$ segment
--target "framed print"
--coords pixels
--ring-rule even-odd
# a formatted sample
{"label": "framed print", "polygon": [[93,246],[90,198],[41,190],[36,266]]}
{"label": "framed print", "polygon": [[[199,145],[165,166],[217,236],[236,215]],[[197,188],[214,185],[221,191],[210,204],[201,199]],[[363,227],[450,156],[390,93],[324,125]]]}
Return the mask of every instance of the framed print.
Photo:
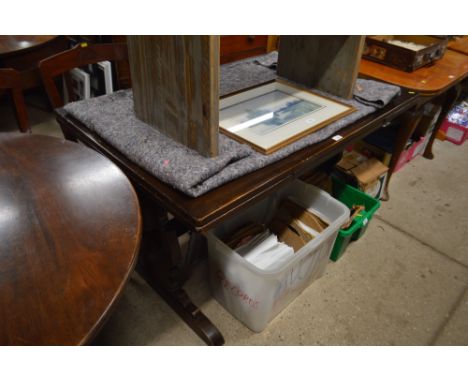
{"label": "framed print", "polygon": [[250,144],[256,150],[264,154],[269,154],[321,128],[338,119],[355,111],[353,107],[283,81],[277,80],[235,94],[226,96],[220,100],[219,122],[221,131],[225,134],[241,142]]}

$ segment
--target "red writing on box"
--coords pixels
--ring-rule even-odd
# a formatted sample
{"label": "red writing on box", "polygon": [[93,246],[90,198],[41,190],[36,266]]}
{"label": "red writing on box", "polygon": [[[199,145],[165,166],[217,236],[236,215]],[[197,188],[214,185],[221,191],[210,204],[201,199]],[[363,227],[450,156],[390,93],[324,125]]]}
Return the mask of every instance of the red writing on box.
{"label": "red writing on box", "polygon": [[254,300],[238,287],[230,282],[220,270],[217,271],[217,276],[221,283],[224,289],[228,290],[232,295],[238,298],[243,302],[249,305],[253,309],[257,309],[260,303],[258,300]]}

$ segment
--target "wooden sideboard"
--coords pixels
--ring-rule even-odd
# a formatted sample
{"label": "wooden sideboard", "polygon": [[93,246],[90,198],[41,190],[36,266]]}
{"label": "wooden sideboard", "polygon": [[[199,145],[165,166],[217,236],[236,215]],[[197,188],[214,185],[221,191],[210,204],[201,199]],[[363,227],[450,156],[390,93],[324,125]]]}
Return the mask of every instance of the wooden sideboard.
{"label": "wooden sideboard", "polygon": [[258,55],[264,54],[267,52],[268,42],[268,36],[264,35],[260,36],[248,35],[240,36],[242,35],[225,35],[220,37],[220,63],[222,64]]}

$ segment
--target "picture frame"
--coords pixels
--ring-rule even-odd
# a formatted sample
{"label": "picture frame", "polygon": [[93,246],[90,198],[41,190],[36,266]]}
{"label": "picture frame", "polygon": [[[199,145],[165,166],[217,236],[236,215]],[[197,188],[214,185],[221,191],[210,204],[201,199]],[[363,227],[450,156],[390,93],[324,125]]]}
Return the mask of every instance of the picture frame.
{"label": "picture frame", "polygon": [[90,75],[84,71],[78,68],[73,68],[70,72],[72,91],[75,96],[77,100],[89,99],[91,97],[90,88]]}
{"label": "picture frame", "polygon": [[333,122],[355,111],[354,107],[313,92],[307,89],[283,80],[274,80],[237,93],[228,95],[220,99],[219,125],[222,133],[242,143],[247,143],[262,154],[268,155],[305,136],[320,129]]}

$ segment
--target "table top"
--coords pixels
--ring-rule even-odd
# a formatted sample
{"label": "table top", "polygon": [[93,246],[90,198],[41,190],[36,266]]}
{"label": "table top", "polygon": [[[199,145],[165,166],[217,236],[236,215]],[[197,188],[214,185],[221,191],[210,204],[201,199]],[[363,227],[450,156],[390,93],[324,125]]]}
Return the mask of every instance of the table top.
{"label": "table top", "polygon": [[468,56],[462,54],[451,50],[447,50],[442,58],[434,63],[434,65],[420,68],[411,73],[389,67],[366,59],[362,59],[360,64],[359,73],[363,75],[424,93],[429,95],[442,92],[454,85],[454,84],[463,80],[468,75]]}
{"label": "table top", "polygon": [[461,53],[468,55],[468,36],[462,36],[448,42],[448,49]]}
{"label": "table top", "polygon": [[133,182],[138,184],[153,196],[161,205],[189,227],[198,231],[206,231],[246,206],[251,205],[288,182],[319,165],[332,157],[342,152],[350,143],[362,138],[380,127],[384,123],[416,104],[419,98],[417,94],[403,90],[401,95],[395,98],[384,108],[363,118],[359,121],[344,128],[339,133],[343,138],[337,142],[330,138],[298,151],[285,158],[263,168],[229,182],[196,198],[190,197],[159,180],[133,163],[114,148],[88,129],[85,125],[68,114],[63,110],[57,110],[57,118],[60,124],[69,127],[85,144],[98,150],[117,164]]}
{"label": "table top", "polygon": [[88,343],[97,332],[120,295],[136,261],[141,233],[141,219],[138,200],[132,186],[121,170],[103,156],[81,145],[51,137],[27,134],[1,133],[0,139],[0,345],[73,345]]}
{"label": "table top", "polygon": [[40,36],[24,35],[4,35],[0,37],[0,57],[6,56],[12,54],[14,54],[35,48],[51,41],[59,36],[53,35],[44,35]]}

